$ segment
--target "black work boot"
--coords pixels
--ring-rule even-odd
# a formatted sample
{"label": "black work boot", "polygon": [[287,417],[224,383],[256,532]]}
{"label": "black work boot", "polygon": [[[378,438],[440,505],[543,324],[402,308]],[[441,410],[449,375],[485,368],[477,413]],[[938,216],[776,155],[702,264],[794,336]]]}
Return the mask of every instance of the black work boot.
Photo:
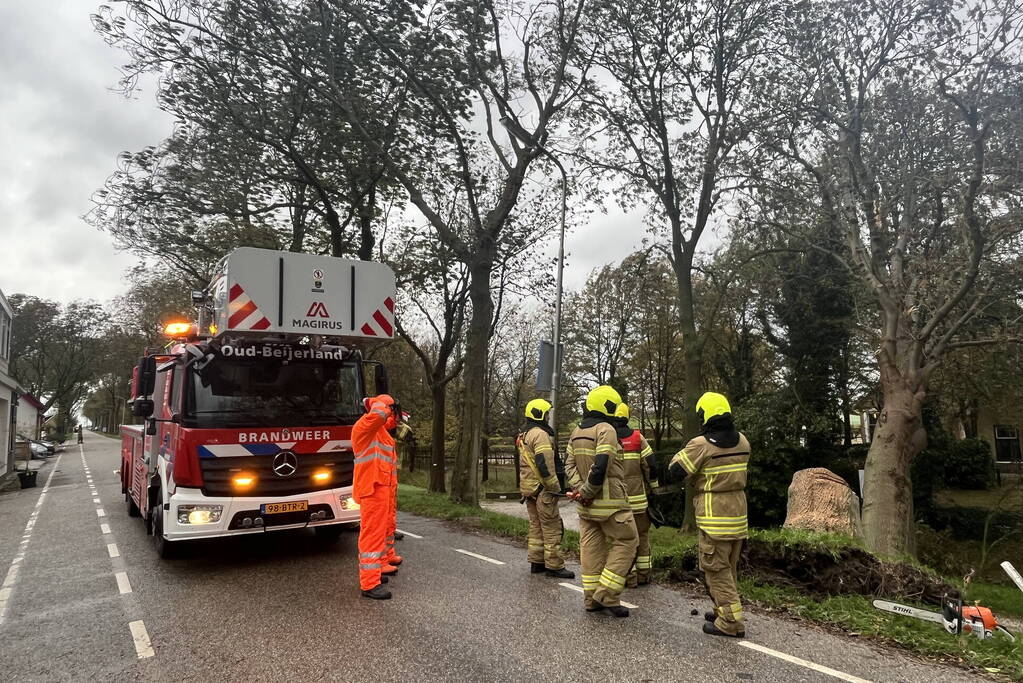
{"label": "black work boot", "polygon": [[531,573],[543,573],[546,569],[545,564],[541,562],[539,563],[535,562],[531,562]]}
{"label": "black work boot", "polygon": [[715,622],[717,617],[714,611],[709,611],[704,613],[704,619],[709,622]]}
{"label": "black work boot", "polygon": [[585,607],[586,612],[597,612],[601,611],[605,609],[604,605],[598,602],[594,601],[591,605]]}
{"label": "black work boot", "polygon": [[380,582],[382,583],[380,584],[387,584],[389,580],[387,576],[381,576]]}
{"label": "black work boot", "polygon": [[546,569],[547,575],[556,578],[571,579],[575,577],[575,573],[563,567],[559,569]]}
{"label": "black work boot", "polygon": [[623,606],[619,605],[613,606],[607,606],[608,611],[614,616],[620,618],[624,618],[630,615],[629,609]]}
{"label": "black work boot", "polygon": [[741,638],[745,637],[745,631],[740,631],[736,634],[730,634],[718,629],[714,623],[704,623],[702,628],[703,632],[710,635],[737,638]]}
{"label": "black work boot", "polygon": [[378,585],[373,588],[368,590],[362,590],[362,596],[368,598],[379,600],[386,600],[391,599],[392,593],[388,590],[383,588],[382,585]]}
{"label": "black work boot", "polygon": [[405,536],[404,532],[399,531],[395,531],[394,536],[394,540],[403,540]]}

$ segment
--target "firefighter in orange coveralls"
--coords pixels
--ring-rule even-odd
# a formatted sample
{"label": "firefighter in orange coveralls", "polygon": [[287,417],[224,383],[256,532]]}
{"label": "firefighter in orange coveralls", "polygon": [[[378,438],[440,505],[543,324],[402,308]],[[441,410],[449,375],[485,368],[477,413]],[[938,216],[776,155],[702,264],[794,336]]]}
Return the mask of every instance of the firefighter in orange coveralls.
{"label": "firefighter in orange coveralls", "polygon": [[392,598],[391,592],[382,587],[387,575],[395,573],[402,559],[394,554],[393,547],[395,493],[397,485],[397,457],[394,439],[389,431],[395,429],[400,421],[400,410],[391,396],[384,394],[367,400],[368,410],[352,428],[352,440],[354,455],[353,498],[360,506],[359,562],[360,586],[364,597],[381,600]]}

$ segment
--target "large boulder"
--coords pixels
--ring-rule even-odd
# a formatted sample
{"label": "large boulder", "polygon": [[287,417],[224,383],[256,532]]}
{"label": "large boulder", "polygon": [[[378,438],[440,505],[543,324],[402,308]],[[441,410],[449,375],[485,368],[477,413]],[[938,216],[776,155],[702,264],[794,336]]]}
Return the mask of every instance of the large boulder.
{"label": "large boulder", "polygon": [[837,533],[862,539],[862,529],[859,498],[842,478],[825,468],[809,468],[795,472],[788,493],[787,516],[784,524],[785,528]]}

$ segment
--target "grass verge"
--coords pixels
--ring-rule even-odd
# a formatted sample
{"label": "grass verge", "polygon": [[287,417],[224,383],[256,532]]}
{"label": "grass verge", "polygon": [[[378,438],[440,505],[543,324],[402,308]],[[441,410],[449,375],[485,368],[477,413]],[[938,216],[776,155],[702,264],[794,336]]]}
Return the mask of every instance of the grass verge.
{"label": "grass verge", "polygon": [[[878,640],[939,661],[1004,675],[1023,682],[1023,635],[1015,643],[1000,637],[985,642],[973,637],[957,637],[947,634],[938,625],[882,612],[874,608],[869,597],[860,595],[810,596],[793,589],[740,579],[740,591],[745,601],[770,611],[790,615],[859,636]],[[421,488],[401,484],[398,493],[398,505],[401,510],[414,514],[453,521],[464,527],[524,542],[528,534],[528,522],[524,519],[452,502],[444,495],[432,494]],[[751,531],[751,537],[767,543],[800,544],[836,556],[852,542],[838,535],[770,529]],[[666,527],[651,530],[651,542],[654,566],[666,566],[696,552],[696,538]],[[972,585],[968,597],[996,607],[996,613],[1023,616],[1023,593],[1012,587],[981,583]],[[569,552],[578,552],[579,537],[576,532],[566,531],[563,546]]]}

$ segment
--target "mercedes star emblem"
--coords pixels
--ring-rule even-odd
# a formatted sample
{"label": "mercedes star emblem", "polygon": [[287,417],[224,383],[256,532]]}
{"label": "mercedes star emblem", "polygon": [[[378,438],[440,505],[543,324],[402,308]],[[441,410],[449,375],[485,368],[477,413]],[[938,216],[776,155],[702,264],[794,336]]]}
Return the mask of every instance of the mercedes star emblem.
{"label": "mercedes star emblem", "polygon": [[273,464],[273,470],[276,475],[280,477],[288,477],[294,474],[297,470],[298,465],[297,456],[291,451],[285,450],[280,452],[274,457]]}

